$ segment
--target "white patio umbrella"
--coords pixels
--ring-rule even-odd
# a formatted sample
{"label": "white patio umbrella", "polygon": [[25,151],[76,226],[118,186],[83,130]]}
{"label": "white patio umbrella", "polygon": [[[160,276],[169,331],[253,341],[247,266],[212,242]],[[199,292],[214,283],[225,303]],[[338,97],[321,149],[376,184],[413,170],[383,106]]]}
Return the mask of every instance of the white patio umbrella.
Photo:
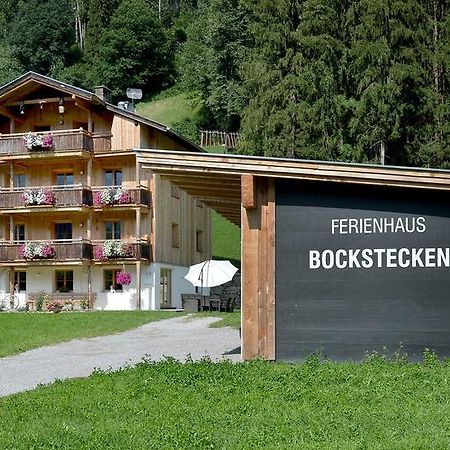
{"label": "white patio umbrella", "polygon": [[231,280],[238,269],[227,260],[208,260],[203,262],[190,266],[188,274],[184,278],[190,282],[195,286],[203,288],[204,287],[212,287],[221,285]]}

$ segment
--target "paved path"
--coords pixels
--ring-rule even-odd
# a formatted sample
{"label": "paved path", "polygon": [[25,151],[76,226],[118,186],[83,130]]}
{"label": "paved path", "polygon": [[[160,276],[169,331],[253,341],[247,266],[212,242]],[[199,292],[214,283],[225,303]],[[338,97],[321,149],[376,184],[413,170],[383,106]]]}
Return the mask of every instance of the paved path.
{"label": "paved path", "polygon": [[240,355],[223,356],[223,354],[240,346],[239,331],[229,328],[209,328],[208,326],[218,318],[210,318],[194,319],[184,316],[182,317],[150,323],[136,329],[125,332],[107,336],[73,340],[68,342],[31,350],[15,356],[0,358],[0,397],[35,388],[39,384],[47,384],[59,379],[82,377],[89,376],[95,368],[106,369],[116,369],[122,366],[139,362],[146,356],[156,361],[167,355],[183,361],[189,353],[195,360],[207,355],[214,360],[225,358],[240,360]]}

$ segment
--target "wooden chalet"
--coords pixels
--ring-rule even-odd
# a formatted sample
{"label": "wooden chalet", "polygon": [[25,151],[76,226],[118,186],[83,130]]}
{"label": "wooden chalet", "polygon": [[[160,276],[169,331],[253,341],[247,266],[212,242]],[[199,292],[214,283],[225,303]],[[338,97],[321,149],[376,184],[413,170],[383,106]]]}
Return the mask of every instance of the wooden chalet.
{"label": "wooden chalet", "polygon": [[[126,102],[117,107],[111,103],[108,88],[102,87],[90,92],[33,72],[29,72],[0,88],[0,267],[0,290],[6,293],[14,287],[22,303],[34,308],[37,295],[42,292],[49,297],[66,301],[87,299],[91,307],[101,309],[158,309],[162,307],[181,307],[181,293],[193,293],[194,288],[183,279],[188,266],[210,257],[210,210],[204,204],[143,167],[137,160],[133,148],[147,148],[181,150],[198,153],[202,150],[166,126],[135,114]],[[131,284],[120,283],[120,271],[131,275]]]}

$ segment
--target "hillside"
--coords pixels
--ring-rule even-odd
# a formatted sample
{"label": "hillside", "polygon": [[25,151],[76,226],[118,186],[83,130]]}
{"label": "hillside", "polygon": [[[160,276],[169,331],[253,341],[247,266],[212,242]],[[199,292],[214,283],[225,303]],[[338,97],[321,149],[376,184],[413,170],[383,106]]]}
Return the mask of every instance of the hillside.
{"label": "hillside", "polygon": [[[163,94],[151,101],[140,102],[136,108],[138,113],[146,117],[172,127],[192,139],[195,138],[198,129],[196,125],[201,106],[199,97],[192,94],[174,92],[173,95]],[[240,229],[214,211],[213,212],[212,218],[213,238],[213,258],[218,259],[228,259],[240,267]],[[213,147],[204,149],[213,152],[217,152],[217,148]],[[186,129],[191,133],[185,133]],[[198,144],[198,135],[196,141]]]}

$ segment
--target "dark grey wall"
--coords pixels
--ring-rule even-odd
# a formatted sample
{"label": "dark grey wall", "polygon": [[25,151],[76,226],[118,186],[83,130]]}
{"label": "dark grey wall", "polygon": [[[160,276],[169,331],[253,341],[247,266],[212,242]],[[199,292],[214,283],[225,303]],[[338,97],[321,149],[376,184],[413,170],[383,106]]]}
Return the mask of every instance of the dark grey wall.
{"label": "dark grey wall", "polygon": [[[397,351],[401,342],[411,359],[417,359],[425,347],[434,348],[441,356],[450,356],[450,267],[415,267],[403,268],[393,267],[311,269],[309,265],[309,250],[318,250],[395,248],[450,247],[450,195],[437,192],[342,185],[330,183],[310,183],[290,181],[276,182],[276,356],[277,360],[300,360],[314,352],[321,352],[327,357],[338,360],[347,359],[360,360],[366,352],[382,351],[385,346],[390,352]],[[410,218],[420,216],[425,218],[426,232],[401,233],[345,234],[331,233],[331,219],[350,218]]]}

